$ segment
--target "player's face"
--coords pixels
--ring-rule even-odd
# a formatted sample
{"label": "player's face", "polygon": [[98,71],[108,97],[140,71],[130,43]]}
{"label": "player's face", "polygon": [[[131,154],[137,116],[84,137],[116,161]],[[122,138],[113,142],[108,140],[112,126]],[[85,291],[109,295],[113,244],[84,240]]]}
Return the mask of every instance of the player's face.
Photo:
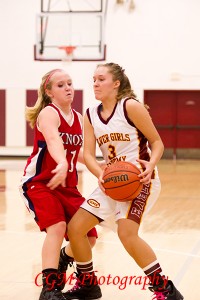
{"label": "player's face", "polygon": [[116,82],[113,81],[113,77],[111,73],[109,72],[108,68],[104,66],[101,66],[96,69],[96,70],[93,77],[94,82],[93,86],[95,97],[97,100],[101,100],[101,101],[109,99],[115,97],[117,93],[118,86],[118,81]]}
{"label": "player's face", "polygon": [[51,79],[52,83],[50,93],[51,98],[54,103],[59,105],[70,104],[72,103],[74,96],[74,90],[71,77],[66,73],[58,71],[54,73]]}

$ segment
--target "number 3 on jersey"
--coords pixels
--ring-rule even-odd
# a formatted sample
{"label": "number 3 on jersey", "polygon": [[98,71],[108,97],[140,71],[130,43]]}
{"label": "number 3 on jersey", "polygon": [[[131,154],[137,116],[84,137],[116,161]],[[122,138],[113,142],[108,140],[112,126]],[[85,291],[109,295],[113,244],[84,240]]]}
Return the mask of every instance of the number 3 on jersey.
{"label": "number 3 on jersey", "polygon": [[113,145],[109,145],[108,148],[109,153],[110,151],[110,155],[108,155],[108,157],[110,160],[117,156],[115,148]]}

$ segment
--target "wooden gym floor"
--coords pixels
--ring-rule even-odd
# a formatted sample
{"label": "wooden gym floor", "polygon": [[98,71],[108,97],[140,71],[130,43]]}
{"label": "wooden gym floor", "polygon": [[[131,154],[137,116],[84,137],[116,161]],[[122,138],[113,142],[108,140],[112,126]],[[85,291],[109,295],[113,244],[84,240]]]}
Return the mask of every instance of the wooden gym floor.
{"label": "wooden gym floor", "polygon": [[[159,164],[160,177],[162,182],[162,190],[159,199],[153,208],[143,221],[140,231],[142,236],[154,249],[165,273],[173,280],[184,296],[184,300],[199,300],[200,294],[200,277],[199,273],[200,265],[200,161],[194,160],[162,160]],[[38,300],[41,289],[34,284],[35,276],[41,271],[41,249],[45,234],[40,232],[26,209],[18,192],[18,185],[25,164],[25,160],[0,159],[0,237],[1,241],[0,272],[0,300]],[[98,272],[103,295],[102,300],[120,300],[124,299],[131,300],[147,300],[152,299],[152,294],[145,285],[143,273],[125,251],[114,233],[108,230],[97,227],[99,235],[98,241],[93,251],[95,268]],[[79,166],[79,190],[87,197],[96,185],[97,181],[84,167]],[[72,273],[75,269],[69,268],[68,275]],[[132,280],[130,285],[130,276],[135,276]]]}

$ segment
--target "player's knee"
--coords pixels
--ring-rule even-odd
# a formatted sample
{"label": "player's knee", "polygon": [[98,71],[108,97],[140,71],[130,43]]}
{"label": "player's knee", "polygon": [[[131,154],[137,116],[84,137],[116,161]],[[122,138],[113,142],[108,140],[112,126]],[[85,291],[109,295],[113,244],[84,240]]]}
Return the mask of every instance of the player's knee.
{"label": "player's knee", "polygon": [[63,237],[66,231],[66,222],[62,221],[60,222],[59,222],[47,228],[47,233],[49,233],[57,236],[58,237]]}
{"label": "player's knee", "polygon": [[88,236],[89,242],[92,248],[95,246],[96,242],[96,237],[89,236],[89,238]]}
{"label": "player's knee", "polygon": [[58,234],[58,235],[63,236],[64,236],[64,235],[66,231],[66,222],[62,221],[63,222],[59,222],[57,225],[56,230]]}
{"label": "player's knee", "polygon": [[123,229],[118,227],[118,235],[120,240],[123,241],[127,240],[128,238],[128,232],[124,230]]}
{"label": "player's knee", "polygon": [[71,220],[67,226],[67,234],[70,240],[71,239],[74,237],[78,237],[81,233],[81,229],[78,224],[75,223],[75,222],[71,222]]}
{"label": "player's knee", "polygon": [[130,237],[132,241],[137,240],[138,236],[138,234],[134,231],[125,229],[121,227],[118,227],[118,235],[120,240],[124,243],[127,243],[125,242],[130,241]]}
{"label": "player's knee", "polygon": [[138,236],[139,224],[136,223],[131,220],[127,219],[122,219],[118,221],[118,235],[121,241],[124,242],[129,241],[131,239],[132,241],[137,240]]}

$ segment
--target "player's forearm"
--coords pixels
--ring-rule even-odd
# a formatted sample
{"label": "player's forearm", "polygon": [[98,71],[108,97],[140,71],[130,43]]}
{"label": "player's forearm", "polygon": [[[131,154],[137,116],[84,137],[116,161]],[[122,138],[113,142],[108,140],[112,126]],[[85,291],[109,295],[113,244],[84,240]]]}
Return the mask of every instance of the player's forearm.
{"label": "player's forearm", "polygon": [[102,173],[102,169],[100,165],[94,156],[90,154],[84,153],[84,158],[85,164],[88,169],[92,174],[98,178],[101,174]]}
{"label": "player's forearm", "polygon": [[63,145],[60,139],[54,138],[53,138],[49,140],[47,144],[48,150],[51,156],[56,162],[58,164],[66,161],[66,153],[64,149]]}
{"label": "player's forearm", "polygon": [[152,150],[150,162],[155,165],[157,165],[157,164],[160,160],[163,154],[164,148],[164,146],[161,140],[159,140],[155,141],[152,145],[151,143],[151,152]]}

